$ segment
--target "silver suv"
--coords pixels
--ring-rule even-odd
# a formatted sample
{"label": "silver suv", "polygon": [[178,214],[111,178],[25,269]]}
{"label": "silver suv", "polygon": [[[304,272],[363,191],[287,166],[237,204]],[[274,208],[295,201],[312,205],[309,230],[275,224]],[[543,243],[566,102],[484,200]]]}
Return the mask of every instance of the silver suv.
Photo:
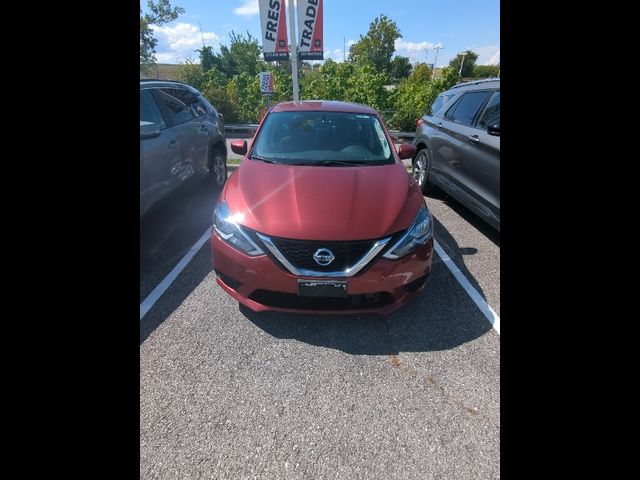
{"label": "silver suv", "polygon": [[436,185],[469,208],[499,231],[500,227],[500,79],[488,79],[460,84],[439,95],[425,115],[418,120],[414,144],[418,151],[412,162],[414,177],[425,194],[429,193]]}
{"label": "silver suv", "polygon": [[189,180],[209,174],[213,177],[217,186],[221,188],[227,179],[226,159],[227,155],[223,118],[211,104],[195,88],[179,82],[140,79],[140,217],[159,200],[175,190]]}

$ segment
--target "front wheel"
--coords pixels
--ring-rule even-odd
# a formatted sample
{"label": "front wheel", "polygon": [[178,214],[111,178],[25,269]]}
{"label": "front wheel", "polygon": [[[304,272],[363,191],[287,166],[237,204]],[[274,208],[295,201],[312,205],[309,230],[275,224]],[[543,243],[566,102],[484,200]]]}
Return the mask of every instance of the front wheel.
{"label": "front wheel", "polygon": [[210,173],[215,181],[217,186],[221,188],[226,181],[227,177],[227,173],[226,158],[223,152],[219,149],[212,149],[210,157],[210,167],[209,165]]}
{"label": "front wheel", "polygon": [[422,148],[417,154],[412,163],[412,174],[419,186],[423,194],[432,193],[434,189],[433,185],[429,183],[429,172],[430,162],[429,155],[426,148]]}

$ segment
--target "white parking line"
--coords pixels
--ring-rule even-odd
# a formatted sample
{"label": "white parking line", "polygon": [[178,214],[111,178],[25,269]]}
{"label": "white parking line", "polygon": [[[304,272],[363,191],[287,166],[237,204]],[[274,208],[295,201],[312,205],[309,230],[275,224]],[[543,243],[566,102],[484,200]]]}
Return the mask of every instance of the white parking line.
{"label": "white parking line", "polygon": [[442,248],[436,240],[434,246],[437,253],[467,293],[489,321],[498,334],[500,334],[500,318],[492,308],[487,303],[484,299],[472,285]]}
{"label": "white parking line", "polygon": [[143,301],[140,305],[140,320],[144,319],[143,318],[161,296],[173,282],[204,244],[211,237],[212,227],[209,227],[205,233],[200,238],[183,257],[171,271],[154,289]]}

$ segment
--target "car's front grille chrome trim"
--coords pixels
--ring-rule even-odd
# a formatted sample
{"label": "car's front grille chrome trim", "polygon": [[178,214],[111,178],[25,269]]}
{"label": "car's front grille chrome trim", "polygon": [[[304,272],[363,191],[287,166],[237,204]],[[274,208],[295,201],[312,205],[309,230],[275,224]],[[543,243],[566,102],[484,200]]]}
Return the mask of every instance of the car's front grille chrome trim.
{"label": "car's front grille chrome trim", "polygon": [[376,241],[372,246],[357,262],[347,269],[340,271],[333,271],[327,272],[311,270],[296,267],[290,262],[284,256],[275,245],[271,238],[265,235],[255,232],[259,238],[273,255],[288,271],[297,276],[318,277],[351,277],[355,275],[359,272],[373,260],[387,244],[391,240],[392,236],[387,237]]}

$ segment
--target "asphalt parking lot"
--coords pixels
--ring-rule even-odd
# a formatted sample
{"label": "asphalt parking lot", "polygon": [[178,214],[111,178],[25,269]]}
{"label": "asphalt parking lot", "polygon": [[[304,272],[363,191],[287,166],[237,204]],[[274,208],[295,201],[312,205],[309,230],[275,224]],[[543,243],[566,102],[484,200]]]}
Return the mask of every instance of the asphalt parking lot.
{"label": "asphalt parking lot", "polygon": [[[426,287],[413,302],[389,316],[340,316],[256,314],[242,307],[216,284],[208,242],[192,252],[192,257],[140,321],[140,479],[232,478],[495,479],[500,478],[500,350],[499,321],[493,325],[469,293],[469,286],[500,316],[500,235],[443,193],[426,198],[434,217],[436,239],[457,274],[450,269],[442,255],[436,255]],[[154,209],[140,224],[140,303],[161,284],[211,225],[213,206],[219,193],[207,179],[184,190]]]}

